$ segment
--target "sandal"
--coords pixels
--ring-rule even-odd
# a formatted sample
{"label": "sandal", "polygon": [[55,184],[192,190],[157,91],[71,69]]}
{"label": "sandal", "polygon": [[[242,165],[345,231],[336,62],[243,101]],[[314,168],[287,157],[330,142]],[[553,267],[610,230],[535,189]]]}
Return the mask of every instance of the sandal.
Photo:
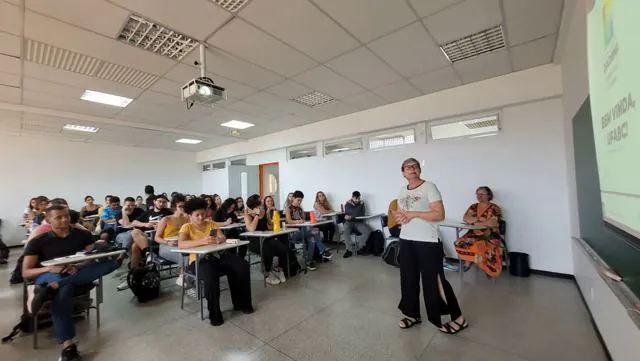
{"label": "sandal", "polygon": [[[459,323],[455,321],[452,321],[448,323],[445,323],[442,327],[445,329],[438,329],[442,332],[446,334],[450,334],[452,335],[456,334],[465,329],[468,328],[469,324],[468,324],[465,319],[462,324]],[[451,325],[452,323],[456,325],[458,327],[456,328],[455,328]]]}
{"label": "sandal", "polygon": [[416,318],[415,320],[405,317],[400,321],[404,326],[404,327],[400,325],[398,326],[402,329],[407,329],[412,327],[415,325],[422,323],[422,322],[420,318]]}

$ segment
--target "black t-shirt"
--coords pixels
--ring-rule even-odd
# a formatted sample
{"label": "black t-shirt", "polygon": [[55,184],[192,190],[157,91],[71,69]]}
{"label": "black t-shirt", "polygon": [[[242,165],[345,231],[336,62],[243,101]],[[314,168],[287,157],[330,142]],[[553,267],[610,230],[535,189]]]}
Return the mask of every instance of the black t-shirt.
{"label": "black t-shirt", "polygon": [[[139,218],[145,212],[143,209],[139,208],[135,207],[137,208],[134,208],[131,214],[131,215],[128,216],[128,220],[130,223]],[[124,217],[126,215],[123,211],[122,213],[122,217]]]}
{"label": "black t-shirt", "polygon": [[156,196],[154,195],[150,195],[146,198],[145,202],[147,209],[153,209],[154,205],[154,203],[153,205]]}
{"label": "black t-shirt", "polygon": [[92,236],[90,232],[73,228],[70,228],[69,234],[63,238],[59,237],[53,232],[48,232],[35,237],[26,245],[24,252],[24,256],[37,256],[38,264],[45,261],[61,257],[69,256],[81,251],[84,251],[86,246],[93,244]]}
{"label": "black t-shirt", "polygon": [[214,215],[213,220],[216,222],[225,222],[230,218],[232,219],[232,223],[238,223],[238,219],[235,213],[236,212],[229,213],[225,213],[220,211],[216,211]]}
{"label": "black t-shirt", "polygon": [[[163,217],[172,215],[174,213],[170,209],[166,208],[162,209],[157,213],[153,208],[143,212],[140,216],[135,219],[140,222],[147,223],[151,221],[158,221]],[[152,228],[147,228],[141,227],[140,229],[145,231],[148,230],[152,230]]]}

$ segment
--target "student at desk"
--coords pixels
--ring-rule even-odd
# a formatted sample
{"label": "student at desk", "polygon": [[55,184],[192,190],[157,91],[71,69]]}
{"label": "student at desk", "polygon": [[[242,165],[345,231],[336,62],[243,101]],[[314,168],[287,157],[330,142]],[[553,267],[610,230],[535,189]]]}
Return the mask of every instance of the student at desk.
{"label": "student at desk", "polygon": [[[288,238],[285,235],[285,238],[273,237],[265,239],[263,245],[262,254],[264,266],[264,273],[267,283],[273,285],[286,282],[286,278],[282,268],[280,265],[286,263]],[[247,230],[251,232],[256,231],[269,231],[269,220],[266,211],[261,208],[260,196],[256,194],[251,196],[247,200],[244,214]]]}
{"label": "student at desk", "polygon": [[[354,191],[350,200],[344,206],[345,215],[344,232],[346,251],[342,258],[347,258],[353,255],[351,249],[354,248],[358,251],[363,249],[372,231],[371,227],[363,220],[357,218],[365,216],[365,205],[361,198],[361,193],[358,191]],[[352,236],[354,230],[360,233],[360,242],[357,235],[356,238],[355,244],[352,244]]]}
{"label": "student at desk", "polygon": [[[224,322],[219,302],[220,292],[220,283],[219,279],[222,272],[226,273],[234,309],[246,314],[253,313],[251,298],[250,271],[248,262],[233,252],[223,251],[200,258],[199,263],[199,270],[204,286],[204,295],[207,301],[210,323],[214,326],[221,326]],[[198,198],[188,201],[185,205],[185,211],[189,216],[190,222],[183,225],[179,232],[178,247],[182,249],[223,243],[226,239],[215,222],[205,218],[207,206],[205,199]],[[195,273],[195,267],[196,255],[189,255],[189,268],[191,273]]]}
{"label": "student at desk", "polygon": [[73,299],[76,287],[88,284],[101,277],[112,272],[120,266],[119,260],[108,260],[91,263],[82,267],[78,266],[41,266],[42,262],[61,257],[69,256],[81,251],[90,250],[93,246],[92,236],[89,232],[71,228],[68,207],[61,205],[53,205],[46,210],[46,220],[53,230],[43,234],[30,241],[25,249],[22,273],[25,279],[35,279],[35,285],[27,287],[28,298],[27,303],[28,311],[32,314],[36,314],[47,299],[52,299],[52,317],[54,334],[63,345],[60,360],[67,361],[80,359],[77,348],[73,341],[75,330],[72,314],[73,308]]}
{"label": "student at desk", "polygon": [[[181,255],[170,251],[172,248],[178,245],[178,241],[170,241],[166,238],[174,237],[178,237],[179,231],[183,225],[189,221],[189,217],[185,213],[184,209],[186,201],[186,197],[180,193],[171,199],[171,206],[174,213],[170,216],[163,217],[160,221],[156,229],[155,240],[160,245],[159,252],[159,256],[180,265],[181,259]],[[183,277],[182,269],[175,283],[182,287]]]}
{"label": "student at desk", "polygon": [[[335,213],[335,211],[329,202],[324,192],[318,191],[316,194],[314,205],[314,210],[316,213],[316,215],[323,216],[327,214]],[[330,223],[319,227],[322,232],[326,241],[330,241],[334,238],[336,227],[335,223]]]}
{"label": "student at desk", "polygon": [[[306,266],[308,270],[312,271],[317,269],[313,260],[315,248],[317,247],[322,258],[327,260],[331,259],[332,255],[327,249],[326,245],[322,242],[320,233],[317,228],[300,227],[298,232],[294,233],[293,237],[294,243],[305,243],[307,255],[306,256],[307,264]],[[297,190],[293,193],[291,203],[286,209],[285,213],[286,219],[286,224],[292,225],[305,223],[305,214],[301,206],[304,196],[303,192]]]}

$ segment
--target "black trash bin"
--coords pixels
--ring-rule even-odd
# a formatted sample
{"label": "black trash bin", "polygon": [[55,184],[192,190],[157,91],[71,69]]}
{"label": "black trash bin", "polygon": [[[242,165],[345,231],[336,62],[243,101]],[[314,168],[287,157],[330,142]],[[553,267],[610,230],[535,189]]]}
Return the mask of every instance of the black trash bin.
{"label": "black trash bin", "polygon": [[529,254],[518,252],[509,252],[509,268],[510,274],[519,277],[529,277],[531,274],[529,259]]}

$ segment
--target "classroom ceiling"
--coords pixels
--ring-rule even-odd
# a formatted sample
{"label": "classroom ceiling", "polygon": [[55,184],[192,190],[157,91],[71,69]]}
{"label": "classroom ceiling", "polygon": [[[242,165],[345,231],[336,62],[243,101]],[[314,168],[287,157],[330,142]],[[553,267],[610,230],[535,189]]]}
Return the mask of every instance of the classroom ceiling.
{"label": "classroom ceiling", "polygon": [[[245,140],[262,135],[415,97],[549,63],[553,60],[564,0],[140,0],[23,0],[0,0],[0,133],[29,137],[46,137],[93,143],[106,143],[187,151],[196,151]],[[197,46],[179,60],[151,52],[116,39],[132,13],[207,45],[206,65],[208,76],[228,91],[228,99],[214,107],[195,106],[188,111],[180,98],[180,86],[200,74],[193,62],[199,58]],[[496,26],[502,26],[506,48],[451,65],[438,45]],[[122,108],[83,101],[79,98],[87,89],[135,99],[127,107]],[[312,108],[291,100],[316,90],[337,100]],[[229,120],[247,121],[256,125],[235,135],[219,124]],[[100,127],[96,134],[62,131],[61,127],[68,123]],[[175,144],[177,138],[196,138],[204,141],[197,145]]]}

